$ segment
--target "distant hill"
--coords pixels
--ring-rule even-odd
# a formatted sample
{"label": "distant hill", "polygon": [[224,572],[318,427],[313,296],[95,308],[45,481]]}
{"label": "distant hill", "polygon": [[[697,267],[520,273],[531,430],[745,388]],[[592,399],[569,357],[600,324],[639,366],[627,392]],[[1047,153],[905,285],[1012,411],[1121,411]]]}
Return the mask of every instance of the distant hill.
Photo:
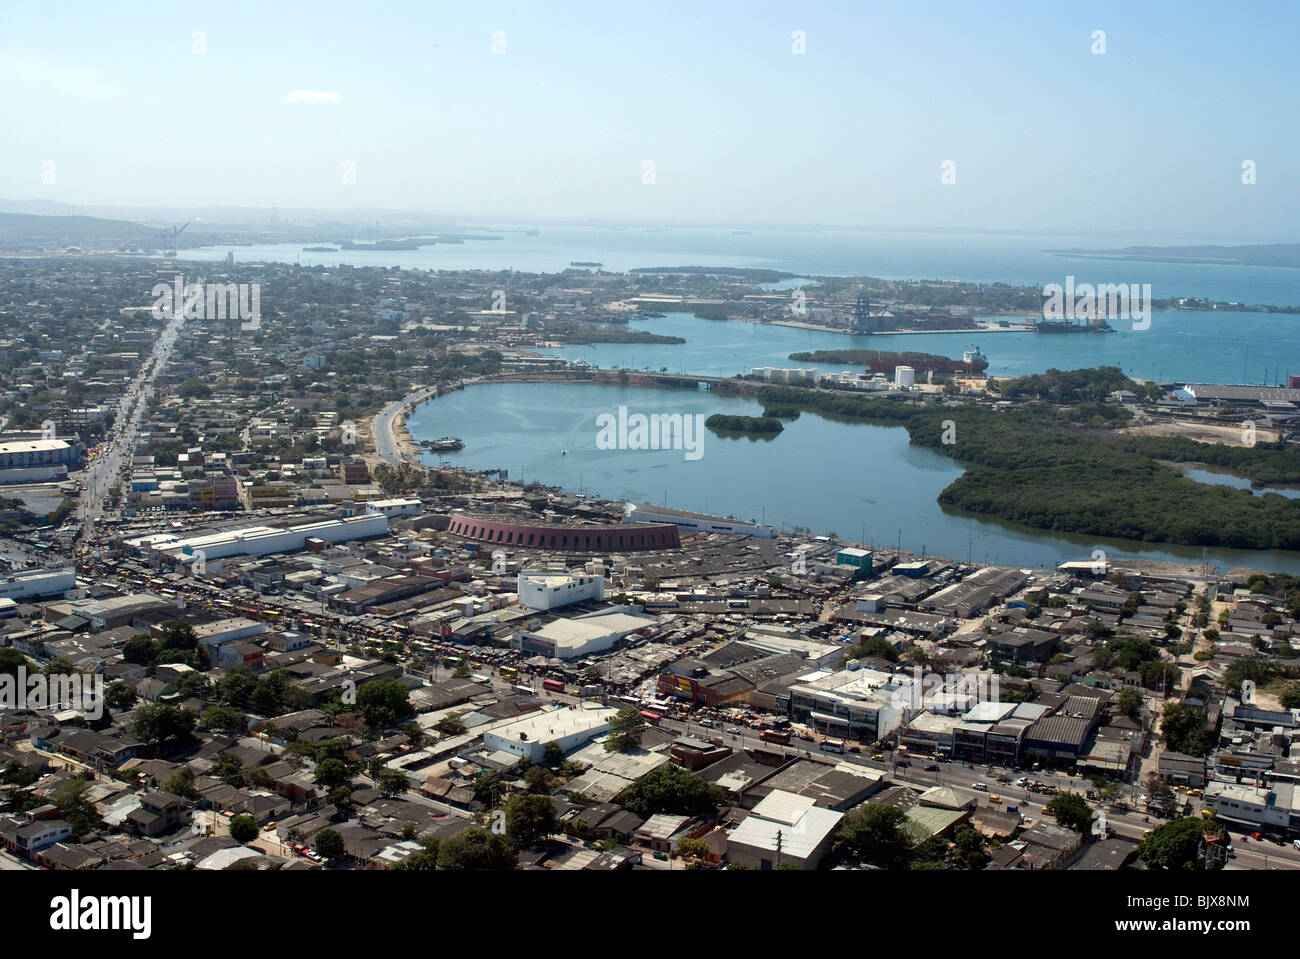
{"label": "distant hill", "polygon": [[1154,247],[1134,246],[1111,250],[1093,250],[1075,249],[1046,251],[1059,254],[1081,255],[1096,258],[1183,263],[1211,263],[1229,265],[1300,268],[1300,244],[1268,244],[1264,245],[1221,246],[1214,245]]}
{"label": "distant hill", "polygon": [[7,213],[0,213],[0,244],[9,247],[50,245],[73,246],[114,243],[129,243],[155,247],[159,245],[161,231],[132,222],[83,216],[53,216]]}

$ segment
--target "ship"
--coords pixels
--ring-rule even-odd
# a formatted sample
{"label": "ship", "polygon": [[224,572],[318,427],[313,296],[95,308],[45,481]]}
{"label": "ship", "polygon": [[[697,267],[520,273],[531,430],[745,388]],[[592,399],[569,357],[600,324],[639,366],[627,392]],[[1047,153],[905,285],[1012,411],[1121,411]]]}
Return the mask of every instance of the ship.
{"label": "ship", "polygon": [[1112,332],[1113,328],[1103,320],[1096,320],[1089,322],[1078,323],[1074,322],[1039,320],[1034,325],[1035,331],[1041,333],[1097,333]]}
{"label": "ship", "polygon": [[427,450],[435,452],[441,452],[456,451],[464,448],[464,443],[461,439],[453,437],[443,437],[436,440],[422,440],[419,445]]}

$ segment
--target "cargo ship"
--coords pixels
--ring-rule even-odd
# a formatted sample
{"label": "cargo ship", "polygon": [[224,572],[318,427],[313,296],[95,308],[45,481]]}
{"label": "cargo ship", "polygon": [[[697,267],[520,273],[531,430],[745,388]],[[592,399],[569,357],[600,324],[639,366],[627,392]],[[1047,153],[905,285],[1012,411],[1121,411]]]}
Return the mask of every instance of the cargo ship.
{"label": "cargo ship", "polygon": [[1041,333],[1097,333],[1112,332],[1113,328],[1103,320],[1079,323],[1074,322],[1039,320],[1034,325],[1035,331]]}

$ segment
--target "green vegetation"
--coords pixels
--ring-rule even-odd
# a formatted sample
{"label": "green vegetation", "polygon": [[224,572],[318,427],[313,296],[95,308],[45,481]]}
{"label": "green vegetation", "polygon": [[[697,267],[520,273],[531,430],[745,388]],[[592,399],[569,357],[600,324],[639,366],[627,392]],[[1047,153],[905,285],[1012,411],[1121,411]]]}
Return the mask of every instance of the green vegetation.
{"label": "green vegetation", "polygon": [[1083,834],[1089,831],[1094,818],[1094,813],[1084,797],[1078,793],[1067,792],[1054,796],[1046,805],[1047,813],[1053,816],[1059,824],[1076,832]]}
{"label": "green vegetation", "polygon": [[1202,838],[1208,829],[1219,829],[1212,821],[1188,817],[1174,820],[1158,827],[1138,845],[1138,853],[1148,868],[1165,871],[1183,871],[1203,869],[1205,864],[1197,858]]}
{"label": "green vegetation", "polygon": [[[845,421],[904,426],[913,443],[959,459],[968,469],[939,495],[941,505],[1055,531],[1158,542],[1246,549],[1300,549],[1300,502],[1277,496],[1253,496],[1249,491],[1197,483],[1156,460],[1150,438],[1084,432],[1064,423],[1053,408],[1034,402],[1019,410],[999,411],[979,406],[936,407],[830,392],[766,386],[757,395],[765,405],[794,405]],[[1242,450],[1242,458],[1264,469],[1275,454],[1263,443]],[[955,422],[957,443],[943,443],[947,420]]]}
{"label": "green vegetation", "polygon": [[722,433],[778,434],[785,428],[780,420],[772,417],[755,417],[740,415],[713,414],[706,419],[705,426],[712,431]]}
{"label": "green vegetation", "polygon": [[259,830],[255,821],[250,815],[237,815],[230,820],[229,829],[231,837],[242,844],[246,844],[257,838]]}
{"label": "green vegetation", "polygon": [[1172,703],[1166,705],[1161,718],[1160,731],[1171,750],[1192,756],[1205,756],[1213,744],[1212,732],[1207,729],[1207,716],[1205,710],[1199,707]]}
{"label": "green vegetation", "polygon": [[638,779],[619,793],[615,799],[616,803],[643,818],[659,813],[694,816],[713,816],[725,801],[726,796],[722,789],[676,765],[666,763]]}
{"label": "green vegetation", "polygon": [[604,745],[606,752],[628,752],[640,746],[646,725],[645,721],[639,710],[628,707],[619,710],[611,722],[612,730]]}

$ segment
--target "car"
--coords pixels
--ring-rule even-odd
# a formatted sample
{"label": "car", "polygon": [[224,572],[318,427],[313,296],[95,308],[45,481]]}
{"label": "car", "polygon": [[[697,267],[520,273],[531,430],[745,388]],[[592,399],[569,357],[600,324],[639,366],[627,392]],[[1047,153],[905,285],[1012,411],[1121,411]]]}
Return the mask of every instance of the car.
{"label": "car", "polygon": [[697,726],[698,725],[705,728],[711,728],[715,725],[711,720],[707,719],[702,719],[697,722]]}
{"label": "car", "polygon": [[736,726],[731,726],[726,728],[726,732],[731,735],[737,735],[741,734],[741,729]]}
{"label": "car", "polygon": [[939,766],[935,763],[930,763],[923,767],[924,771],[931,772],[935,772],[939,771]]}
{"label": "car", "polygon": [[1256,839],[1258,841],[1263,841],[1263,837],[1262,833],[1258,831],[1255,831],[1250,834],[1252,838]]}
{"label": "car", "polygon": [[871,757],[872,761],[883,761],[884,757],[883,753],[873,753]]}
{"label": "car", "polygon": [[975,782],[972,784],[972,788],[979,791],[987,791],[988,787],[987,783],[983,782]]}
{"label": "car", "polygon": [[1293,846],[1298,850],[1300,850],[1300,839],[1296,839],[1292,841]]}
{"label": "car", "polygon": [[998,805],[1002,804],[1003,801],[1001,797],[996,795],[990,795],[988,798],[989,803]]}

